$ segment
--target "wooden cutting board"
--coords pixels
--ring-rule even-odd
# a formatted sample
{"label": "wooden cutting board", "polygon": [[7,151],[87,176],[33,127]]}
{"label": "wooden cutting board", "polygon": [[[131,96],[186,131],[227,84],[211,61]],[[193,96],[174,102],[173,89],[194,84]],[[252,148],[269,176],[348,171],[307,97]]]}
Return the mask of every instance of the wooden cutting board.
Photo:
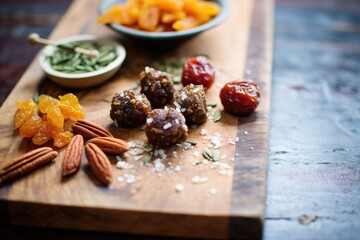
{"label": "wooden cutting board", "polygon": [[[51,82],[41,70],[36,58],[25,73],[0,109],[0,164],[35,148],[30,139],[22,139],[14,129],[13,120],[16,110],[15,101],[33,97],[36,92],[53,96],[70,92],[77,95],[85,109],[87,118],[109,129],[115,136],[128,141],[147,140],[142,128],[127,130],[116,128],[109,117],[110,105],[102,99],[111,99],[115,92],[135,86],[138,79],[138,73],[146,66],[171,59],[184,59],[199,54],[207,54],[219,72],[215,85],[206,93],[207,101],[218,105],[210,113],[222,108],[218,97],[220,88],[229,81],[241,78],[251,78],[257,82],[261,89],[261,102],[255,113],[245,118],[236,118],[222,111],[222,119],[216,123],[210,120],[195,129],[191,129],[189,139],[197,141],[197,145],[191,149],[185,150],[181,147],[174,147],[166,150],[167,158],[163,161],[166,167],[163,171],[155,171],[153,166],[145,166],[131,156],[125,159],[135,167],[126,170],[117,168],[113,165],[115,178],[111,188],[100,186],[89,170],[85,155],[80,170],[75,176],[65,179],[61,178],[61,164],[65,149],[58,150],[60,154],[56,161],[14,182],[0,186],[0,209],[2,222],[19,225],[115,232],[172,236],[215,238],[237,238],[244,237],[261,238],[262,234],[265,205],[271,79],[273,2],[262,0],[230,0],[231,12],[226,21],[219,26],[187,41],[165,48],[146,44],[125,38],[103,26],[96,23],[98,0],[76,0],[51,35],[52,40],[79,34],[91,34],[111,38],[122,43],[127,51],[127,59],[121,70],[113,78],[102,85],[81,91],[63,88]],[[202,159],[201,154],[204,147],[211,145],[208,138],[218,133],[222,139],[220,166],[210,162],[196,165]],[[196,184],[192,181],[195,176],[206,178],[206,182]],[[181,192],[175,191],[176,184],[182,184],[185,189]],[[135,178],[135,182],[127,183],[129,174]],[[208,133],[204,136],[200,135],[201,129],[206,129]],[[172,156],[172,151],[177,151],[177,157]]]}

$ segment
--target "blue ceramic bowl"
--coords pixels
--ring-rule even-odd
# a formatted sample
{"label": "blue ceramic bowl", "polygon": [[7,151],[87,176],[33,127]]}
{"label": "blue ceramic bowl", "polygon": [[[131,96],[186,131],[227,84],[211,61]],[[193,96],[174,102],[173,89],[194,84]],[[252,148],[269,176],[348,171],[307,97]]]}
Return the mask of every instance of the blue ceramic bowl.
{"label": "blue ceramic bowl", "polygon": [[[221,6],[221,11],[219,15],[218,15],[208,22],[204,24],[194,28],[187,30],[182,31],[164,32],[150,32],[138,30],[131,28],[118,24],[108,24],[108,26],[115,31],[131,37],[148,40],[172,40],[186,38],[193,36],[212,28],[224,21],[229,13],[229,9],[228,0],[213,0],[211,1],[216,2]],[[126,0],[103,0],[99,6],[99,14],[102,14],[108,9],[114,5],[119,3],[126,2]]]}

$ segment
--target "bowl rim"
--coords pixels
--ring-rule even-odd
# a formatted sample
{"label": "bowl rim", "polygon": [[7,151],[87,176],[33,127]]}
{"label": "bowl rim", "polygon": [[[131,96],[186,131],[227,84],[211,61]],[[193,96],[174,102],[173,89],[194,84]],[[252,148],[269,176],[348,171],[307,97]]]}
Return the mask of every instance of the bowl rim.
{"label": "bowl rim", "polygon": [[[117,32],[125,34],[130,36],[147,39],[164,39],[179,38],[191,36],[209,29],[214,27],[218,25],[225,20],[229,13],[230,12],[228,0],[210,0],[210,1],[219,3],[221,7],[220,13],[208,22],[206,23],[191,29],[179,31],[163,32],[149,32],[135,29],[119,24],[105,24],[109,27]],[[117,2],[121,2],[118,0],[104,0],[99,4],[98,11],[99,15],[105,12],[109,8],[104,8],[109,4],[113,5]],[[122,3],[126,0],[121,0]]]}
{"label": "bowl rim", "polygon": [[51,45],[48,45],[42,49],[39,59],[40,65],[44,72],[50,75],[55,76],[60,78],[73,79],[80,79],[98,76],[107,73],[120,66],[124,62],[126,55],[126,51],[123,45],[113,40],[92,35],[74,35],[76,36],[67,37],[56,41],[57,44],[63,44],[72,42],[93,41],[102,41],[107,42],[114,45],[116,49],[118,56],[115,60],[110,63],[105,67],[91,72],[83,73],[66,73],[57,71],[52,68],[48,60],[46,60],[46,56],[50,54],[55,51],[56,47]]}

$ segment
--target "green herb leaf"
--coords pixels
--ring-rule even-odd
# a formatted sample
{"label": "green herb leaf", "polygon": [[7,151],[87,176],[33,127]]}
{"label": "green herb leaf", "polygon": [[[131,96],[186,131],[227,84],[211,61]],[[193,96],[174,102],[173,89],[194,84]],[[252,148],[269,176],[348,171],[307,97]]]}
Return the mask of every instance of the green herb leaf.
{"label": "green herb leaf", "polygon": [[187,140],[189,141],[184,141],[194,146],[198,144],[197,143],[196,141]]}
{"label": "green herb leaf", "polygon": [[213,160],[213,154],[208,148],[204,148],[203,151],[203,156],[207,159],[211,161]]}
{"label": "green herb leaf", "polygon": [[152,154],[146,154],[143,159],[143,162],[146,164],[150,163],[150,162],[152,158]]}
{"label": "green herb leaf", "polygon": [[148,152],[152,152],[154,148],[152,144],[149,144],[144,147],[144,151]]}
{"label": "green herb leaf", "polygon": [[217,110],[214,114],[214,119],[213,117],[214,122],[216,122],[220,120],[221,118],[221,110]]}
{"label": "green herb leaf", "polygon": [[108,103],[111,103],[111,100],[107,99],[102,99],[101,101]]}
{"label": "green herb leaf", "polygon": [[212,156],[212,160],[214,161],[218,161],[220,158],[220,151],[218,150],[214,150]]}
{"label": "green herb leaf", "polygon": [[40,92],[36,91],[33,96],[33,98],[32,98],[35,103],[38,103],[39,101],[39,93]]}
{"label": "green herb leaf", "polygon": [[208,108],[209,107],[213,107],[213,108],[217,106],[217,104],[215,103],[207,103]]}

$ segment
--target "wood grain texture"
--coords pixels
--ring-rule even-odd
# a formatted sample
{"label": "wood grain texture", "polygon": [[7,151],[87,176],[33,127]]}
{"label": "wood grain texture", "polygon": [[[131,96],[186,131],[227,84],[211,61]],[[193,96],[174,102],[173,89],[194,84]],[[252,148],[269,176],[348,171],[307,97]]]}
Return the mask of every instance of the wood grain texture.
{"label": "wood grain texture", "polygon": [[[275,24],[274,61],[269,158],[269,171],[266,220],[264,235],[264,239],[358,239],[360,232],[360,133],[360,113],[359,109],[360,91],[359,77],[360,73],[360,37],[359,24],[360,18],[359,1],[288,1],[282,0],[277,2]],[[298,218],[304,214],[311,216],[317,216],[317,220],[307,225],[301,224]]]}
{"label": "wood grain texture", "polygon": [[[31,65],[1,108],[0,136],[3,140],[0,144],[0,161],[8,161],[24,152],[34,148],[30,141],[22,139],[13,129],[13,118],[15,111],[15,101],[31,97],[35,91],[54,96],[71,91],[76,94],[87,111],[87,118],[109,129],[116,136],[128,141],[141,139],[147,140],[142,129],[125,130],[116,128],[108,117],[110,106],[101,100],[111,98],[116,91],[134,86],[138,78],[138,73],[146,66],[167,58],[185,58],[198,54],[207,54],[217,68],[220,74],[214,87],[207,92],[207,100],[218,104],[217,108],[222,109],[217,93],[224,83],[242,77],[246,67],[252,67],[256,74],[254,80],[259,81],[263,94],[261,103],[256,113],[248,118],[238,119],[223,112],[222,120],[217,123],[210,121],[190,131],[190,139],[200,142],[194,149],[179,152],[178,157],[167,160],[174,166],[181,165],[181,173],[158,173],[130,159],[128,161],[135,165],[135,169],[127,171],[138,176],[138,181],[132,184],[117,181],[109,188],[102,187],[94,180],[85,160],[80,171],[73,177],[65,180],[61,178],[61,160],[65,151],[60,149],[60,156],[57,162],[19,180],[0,188],[1,208],[6,214],[10,223],[16,225],[35,226],[87,230],[192,237],[222,238],[240,236],[261,236],[265,196],[267,148],[271,75],[271,23],[265,26],[252,25],[254,1],[231,1],[232,11],[225,23],[205,33],[180,44],[161,49],[120,36],[101,25],[95,25],[97,0],[87,1],[77,0],[72,6],[51,35],[52,40],[76,34],[94,34],[112,38],[123,43],[128,51],[126,61],[121,71],[105,84],[85,91],[76,91],[62,88],[51,82],[44,76],[36,60]],[[192,155],[196,151],[200,152],[208,143],[199,133],[202,128],[208,129],[208,136],[221,132],[223,146],[219,149],[226,157],[221,161],[236,167],[227,171],[228,175],[221,175],[218,168],[213,170],[207,165],[192,166],[197,159]],[[269,45],[265,45],[261,54],[247,55],[250,32],[254,32],[250,38],[269,40]],[[255,8],[257,21],[263,18],[271,18],[272,10],[272,1]],[[237,146],[228,143],[228,139],[235,141],[236,136],[242,133],[245,128],[249,133],[249,137]],[[208,181],[203,184],[192,184],[191,179],[195,176],[207,177]],[[177,193],[174,186],[180,182],[186,187],[183,193]],[[126,171],[114,167],[115,176],[123,176]],[[258,70],[251,62],[262,61]],[[209,193],[210,188],[218,189],[215,196]],[[234,161],[236,148],[242,152]],[[89,14],[80,14],[86,8]],[[253,164],[258,170],[251,172]],[[169,149],[168,156],[175,149]],[[248,159],[255,159],[251,163]]]}

